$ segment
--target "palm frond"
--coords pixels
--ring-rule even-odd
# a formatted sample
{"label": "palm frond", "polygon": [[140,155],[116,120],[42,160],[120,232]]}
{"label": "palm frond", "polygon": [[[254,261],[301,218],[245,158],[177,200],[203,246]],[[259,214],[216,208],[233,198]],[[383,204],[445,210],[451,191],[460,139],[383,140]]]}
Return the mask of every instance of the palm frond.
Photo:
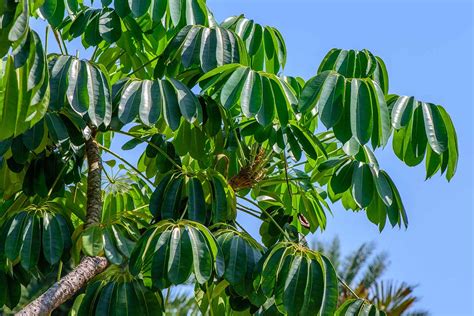
{"label": "palm frond", "polygon": [[368,265],[363,274],[359,282],[358,283],[358,287],[362,287],[368,290],[376,281],[380,279],[380,278],[386,270],[389,264],[388,257],[388,253],[383,252],[376,255]]}
{"label": "palm frond", "polygon": [[345,261],[340,272],[339,272],[341,276],[349,285],[353,286],[353,281],[354,281],[366,262],[374,251],[375,247],[373,243],[364,243],[355,251],[346,257],[344,261]]}
{"label": "palm frond", "polygon": [[[393,281],[382,281],[375,284],[370,291],[369,300],[381,310],[385,311],[388,316],[392,316],[405,315],[414,304],[420,300],[413,293],[416,286],[408,284],[404,282],[400,283]],[[421,316],[428,315],[428,313],[423,311],[419,311],[417,312],[412,312],[408,315],[416,316],[414,315]]]}

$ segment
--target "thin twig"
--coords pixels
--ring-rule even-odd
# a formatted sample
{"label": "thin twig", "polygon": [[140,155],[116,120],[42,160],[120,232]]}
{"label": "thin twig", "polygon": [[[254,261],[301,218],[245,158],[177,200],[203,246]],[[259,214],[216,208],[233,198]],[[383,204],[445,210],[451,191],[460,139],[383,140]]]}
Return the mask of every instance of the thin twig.
{"label": "thin twig", "polygon": [[277,227],[288,241],[291,241],[291,239],[288,234],[279,224],[273,217],[273,216],[264,209],[259,206],[258,204],[251,200],[245,197],[239,197],[246,201],[252,204],[261,210],[263,214],[270,218],[270,219]]}
{"label": "thin twig", "polygon": [[337,278],[340,283],[347,289],[348,289],[351,294],[358,299],[360,299],[360,297],[355,293],[353,289],[351,289],[345,281],[338,275],[337,274]]}
{"label": "thin twig", "polygon": [[107,152],[118,159],[119,159],[123,162],[138,174],[153,187],[155,186],[153,182],[150,180],[141,172],[124,158],[119,155],[111,150],[99,144],[98,143],[99,148],[100,148]]}
{"label": "thin twig", "polygon": [[61,43],[60,37],[57,32],[53,27],[52,30],[52,31],[57,42],[59,48],[62,55],[67,55],[67,49],[68,48],[64,47],[64,51]]}
{"label": "thin twig", "polygon": [[128,132],[122,131],[114,131],[117,133],[128,136],[133,138],[138,139],[146,143],[158,151],[163,155],[164,155],[166,159],[170,161],[174,166],[181,170],[182,170],[182,167],[173,160],[163,149],[159,147],[155,144],[145,139],[143,139]]}
{"label": "thin twig", "polygon": [[64,165],[60,171],[60,172],[55,179],[52,186],[48,192],[46,199],[47,201],[50,198],[53,191],[53,190],[58,183],[59,180],[68,165],[67,163],[68,163],[70,158],[69,156],[67,160],[66,160]]}
{"label": "thin twig", "polygon": [[129,76],[130,76],[136,73],[144,68],[153,62],[157,60],[160,56],[160,55],[153,58],[146,62],[142,65],[130,73]]}

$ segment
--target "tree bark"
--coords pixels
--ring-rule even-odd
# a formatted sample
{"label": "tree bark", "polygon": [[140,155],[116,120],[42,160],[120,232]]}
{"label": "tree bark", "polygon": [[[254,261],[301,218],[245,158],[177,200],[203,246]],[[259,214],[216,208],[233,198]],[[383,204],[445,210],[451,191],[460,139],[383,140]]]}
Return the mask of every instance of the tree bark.
{"label": "tree bark", "polygon": [[18,313],[16,315],[28,316],[33,315],[49,315],[51,311],[52,311],[70,298],[85,285],[95,276],[101,272],[107,267],[108,263],[107,259],[103,257],[85,257],[77,267],[71,272],[65,276],[51,287],[44,293],[24,308]]}
{"label": "tree bark", "polygon": [[[84,257],[79,265],[75,269],[53,285],[44,293],[21,310],[17,315],[49,315],[52,311],[70,298],[94,277],[106,269],[108,262],[105,257]],[[102,214],[102,207],[101,176],[102,170],[101,159],[98,145],[94,137],[92,137],[86,141],[86,153],[88,165],[87,188],[87,197],[86,220],[84,227],[86,228],[93,224],[100,222]]]}
{"label": "tree bark", "polygon": [[101,158],[99,152],[99,148],[95,139],[92,137],[86,141],[86,151],[88,166],[87,189],[87,207],[85,227],[86,228],[95,223],[99,223],[101,220],[102,212],[102,208],[101,177],[102,169]]}

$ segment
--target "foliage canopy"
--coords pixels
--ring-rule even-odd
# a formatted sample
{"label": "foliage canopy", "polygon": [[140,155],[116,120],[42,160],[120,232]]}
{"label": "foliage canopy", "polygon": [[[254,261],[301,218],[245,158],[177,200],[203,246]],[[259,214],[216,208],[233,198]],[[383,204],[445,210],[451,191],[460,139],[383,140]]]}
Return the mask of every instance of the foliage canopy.
{"label": "foliage canopy", "polygon": [[[275,27],[261,25],[240,15],[218,23],[203,0],[105,0],[90,5],[78,0],[6,0],[0,6],[0,158],[2,204],[0,208],[0,285],[0,304],[14,310],[19,300],[21,287],[59,267],[59,275],[80,266],[81,258],[92,256],[106,257],[107,271],[93,277],[84,292],[76,297],[73,308],[79,315],[127,313],[155,314],[164,310],[161,290],[191,279],[196,282],[196,297],[204,314],[238,313],[268,315],[375,315],[384,314],[369,302],[361,299],[349,299],[337,310],[338,282],[343,282],[325,255],[305,247],[305,235],[324,230],[331,204],[340,201],[346,209],[365,212],[369,220],[379,227],[408,225],[408,216],[394,181],[378,164],[374,151],[385,148],[392,137],[393,152],[410,167],[425,162],[427,179],[439,172],[449,180],[455,175],[458,156],[456,132],[448,114],[442,106],[389,92],[388,72],[382,59],[367,50],[330,50],[311,79],[283,75],[287,56],[284,38]],[[248,213],[259,221],[262,244],[249,235],[237,221],[238,212]],[[68,52],[67,44],[78,38],[85,49],[93,51],[86,60]],[[137,163],[126,160],[112,148],[112,139],[140,156]],[[49,22],[44,41],[30,26],[30,19],[39,17]],[[61,53],[48,52],[48,36],[57,40]],[[101,180],[102,161],[113,170]]]}

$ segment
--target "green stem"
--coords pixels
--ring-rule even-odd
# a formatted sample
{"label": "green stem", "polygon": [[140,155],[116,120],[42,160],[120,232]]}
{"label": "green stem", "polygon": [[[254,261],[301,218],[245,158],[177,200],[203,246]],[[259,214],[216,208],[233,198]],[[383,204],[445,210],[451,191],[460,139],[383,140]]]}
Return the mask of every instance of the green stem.
{"label": "green stem", "polygon": [[349,290],[349,291],[355,298],[360,299],[360,298],[349,286],[338,274],[337,277],[337,278],[340,283],[347,289]]}
{"label": "green stem", "polygon": [[95,61],[97,50],[98,52],[99,46],[96,46],[91,56],[91,61]]}
{"label": "green stem", "polygon": [[284,167],[285,177],[288,189],[288,193],[290,198],[291,204],[293,205],[292,201],[293,201],[292,197],[292,193],[291,188],[288,177],[288,163],[285,151],[283,151],[284,165]]}
{"label": "green stem", "polygon": [[46,56],[47,56],[48,48],[49,31],[49,25],[46,26],[45,35],[45,46],[44,51]]}
{"label": "green stem", "polygon": [[238,206],[237,208],[238,210],[250,215],[260,220],[262,220],[262,219],[258,214],[254,213],[248,209],[244,208]]}
{"label": "green stem", "polygon": [[57,282],[59,282],[61,278],[63,266],[63,263],[60,259],[59,264],[57,278]]}
{"label": "green stem", "polygon": [[245,197],[239,197],[246,201],[250,203],[260,209],[263,214],[270,218],[270,219],[277,227],[288,241],[291,241],[291,239],[287,233],[278,223],[273,217],[273,216],[264,209],[259,206],[258,204],[251,200]]}
{"label": "green stem", "polygon": [[210,291],[209,293],[209,288],[207,282],[205,283],[206,289],[206,294],[208,298],[208,308],[211,316],[215,315],[214,314],[211,306],[212,302],[211,304],[212,297]]}
{"label": "green stem", "polygon": [[170,295],[171,291],[169,286],[167,289],[167,292],[165,300],[165,306],[166,308],[169,302]]}
{"label": "green stem", "polygon": [[55,179],[52,186],[48,192],[46,199],[47,201],[50,198],[53,191],[53,190],[58,183],[59,180],[62,175],[66,169],[68,161],[69,161],[70,157],[68,157],[64,165],[60,171],[60,172]]}
{"label": "green stem", "polygon": [[128,136],[133,138],[138,139],[145,142],[152,147],[158,151],[168,160],[176,167],[182,171],[182,167],[178,164],[161,148],[149,141],[141,138],[132,134],[128,132],[120,131],[114,131],[117,133]]}
{"label": "green stem", "polygon": [[235,224],[244,232],[248,235],[251,236],[243,226],[236,221],[235,220]]}
{"label": "green stem", "polygon": [[[242,147],[241,143],[239,139],[236,131],[234,127],[232,126],[234,125],[230,125],[231,129],[232,128],[234,135],[235,138],[239,149],[240,154],[243,160],[244,158],[245,160],[245,154]],[[240,163],[240,160],[239,161]],[[241,165],[242,167],[242,164]]]}
{"label": "green stem", "polygon": [[[57,31],[53,27],[52,29],[53,33],[56,40],[59,48],[61,52],[61,54],[65,55],[66,54],[67,56],[67,49],[64,45],[64,50],[61,43],[62,37],[60,40],[60,37]],[[64,42],[62,43],[64,44]]]}
{"label": "green stem", "polygon": [[151,59],[133,71],[128,75],[130,76],[136,73],[144,68],[159,58],[162,55],[159,55]]}
{"label": "green stem", "polygon": [[103,168],[104,174],[105,174],[107,179],[108,179],[109,183],[114,184],[112,183],[116,183],[115,182],[108,173],[105,168]]}
{"label": "green stem", "polygon": [[99,144],[98,143],[98,147],[103,150],[109,153],[110,154],[123,162],[138,174],[153,187],[155,186],[153,182],[150,180],[141,172],[124,158],[119,155],[111,150]]}

